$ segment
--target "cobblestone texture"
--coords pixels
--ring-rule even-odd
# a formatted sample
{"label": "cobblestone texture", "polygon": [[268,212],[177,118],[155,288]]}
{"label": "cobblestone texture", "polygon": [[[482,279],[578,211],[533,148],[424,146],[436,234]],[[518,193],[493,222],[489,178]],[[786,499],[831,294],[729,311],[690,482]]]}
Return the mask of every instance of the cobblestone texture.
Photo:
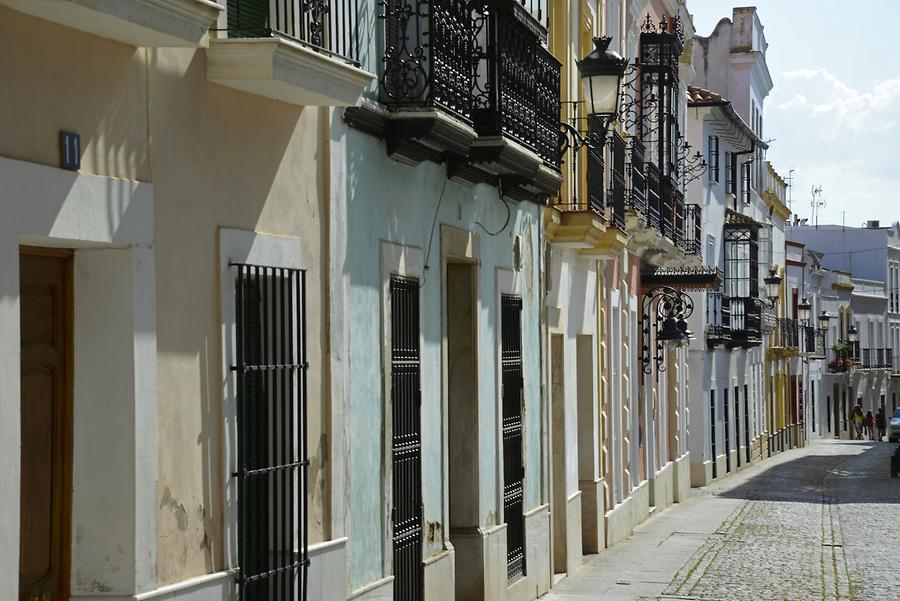
{"label": "cobblestone texture", "polygon": [[[706,514],[713,523],[700,543],[688,549],[670,582],[652,590],[651,579],[635,580],[645,588],[630,595],[626,591],[612,587],[598,595],[598,574],[590,575],[604,561],[601,553],[547,598],[555,600],[620,599],[756,601],[782,600],[791,601],[900,601],[900,479],[889,479],[889,458],[896,444],[847,441],[820,441],[803,450],[792,451],[752,469],[752,473],[738,475],[694,492],[695,498],[662,514],[675,520],[682,511],[687,524],[679,529],[697,531],[696,523]],[[641,555],[651,570],[656,560],[671,559],[649,547]],[[595,594],[578,584],[579,579],[593,582]],[[622,545],[642,545],[637,535]],[[715,514],[725,508],[731,511],[723,519]],[[672,530],[670,537],[685,533]]]}
{"label": "cobblestone texture", "polygon": [[889,455],[896,445],[833,441],[813,445],[803,455],[767,471],[732,489],[702,491],[711,494],[746,500],[685,564],[663,595],[701,599],[746,600],[900,600],[900,484],[888,478]]}

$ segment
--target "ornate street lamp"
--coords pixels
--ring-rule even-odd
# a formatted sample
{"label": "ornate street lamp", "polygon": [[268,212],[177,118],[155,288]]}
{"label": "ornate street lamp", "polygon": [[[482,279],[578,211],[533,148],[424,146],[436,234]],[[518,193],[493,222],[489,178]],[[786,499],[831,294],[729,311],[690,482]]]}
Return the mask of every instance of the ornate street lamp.
{"label": "ornate street lamp", "polygon": [[[667,286],[660,286],[651,289],[644,293],[642,303],[641,323],[642,339],[641,359],[644,375],[652,375],[655,363],[657,373],[665,370],[664,361],[663,345],[681,346],[693,338],[693,333],[688,329],[687,318],[693,314],[693,302],[690,296],[684,292]],[[652,334],[655,330],[655,346]]]}
{"label": "ornate street lamp", "polygon": [[830,321],[830,317],[824,309],[823,309],[821,313],[818,317],[819,329],[824,331],[828,329],[829,321]]}
{"label": "ornate street lamp", "polygon": [[599,122],[601,139],[605,139],[605,134],[611,122],[617,118],[623,79],[628,61],[609,47],[612,38],[608,36],[594,38],[595,49],[576,63],[582,83],[586,113],[589,121]]}
{"label": "ornate street lamp", "polygon": [[763,280],[766,286],[766,293],[768,298],[774,306],[780,294],[780,287],[782,279],[777,273],[777,269],[774,265],[770,270],[770,275]]}
{"label": "ornate street lamp", "polygon": [[848,341],[854,344],[859,341],[859,334],[858,329],[853,325],[848,326]]}
{"label": "ornate street lamp", "polygon": [[810,325],[811,311],[811,305],[807,299],[803,298],[797,307],[798,315],[798,319],[800,323],[804,326]]}

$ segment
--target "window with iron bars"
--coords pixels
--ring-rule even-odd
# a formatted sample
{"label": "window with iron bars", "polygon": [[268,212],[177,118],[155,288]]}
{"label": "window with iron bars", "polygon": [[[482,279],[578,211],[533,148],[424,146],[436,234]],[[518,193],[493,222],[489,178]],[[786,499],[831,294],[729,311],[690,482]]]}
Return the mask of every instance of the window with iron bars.
{"label": "window with iron bars", "polygon": [[736,175],[736,156],[733,152],[725,151],[726,173],[726,193],[737,194]]}
{"label": "window with iron bars", "polygon": [[751,184],[752,162],[748,161],[741,164],[741,197],[743,202],[749,205],[751,202],[751,191],[752,187]]}
{"label": "window with iron bars", "polygon": [[708,165],[709,179],[709,183],[718,183],[720,176],[720,162],[719,137],[711,134],[708,139],[708,156],[707,161]]}
{"label": "window with iron bars", "polygon": [[501,295],[501,346],[502,402],[503,462],[504,486],[504,517],[507,524],[507,576],[510,581],[525,575],[526,571],[524,508],[524,472],[522,408],[523,400],[521,325],[522,301],[521,297],[510,295]]}
{"label": "window with iron bars", "polygon": [[302,270],[241,264],[236,264],[236,348],[237,432],[238,467],[234,475],[238,480],[238,581],[240,601],[266,601],[271,600],[302,601],[306,600],[308,558],[307,503],[308,480],[307,431],[306,273]]}

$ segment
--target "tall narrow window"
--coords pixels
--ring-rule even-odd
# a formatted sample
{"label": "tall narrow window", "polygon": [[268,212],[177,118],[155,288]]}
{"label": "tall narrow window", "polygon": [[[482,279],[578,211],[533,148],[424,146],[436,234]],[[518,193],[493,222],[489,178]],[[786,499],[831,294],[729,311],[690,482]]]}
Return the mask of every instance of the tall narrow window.
{"label": "tall narrow window", "polygon": [[710,431],[710,447],[712,466],[712,477],[717,478],[717,455],[716,432],[716,409],[715,390],[711,388],[709,397],[710,403],[710,413],[709,417]]}
{"label": "tall narrow window", "polygon": [[751,204],[751,171],[752,163],[748,161],[741,164],[741,195],[742,201],[746,204]]}
{"label": "tall narrow window", "polygon": [[736,156],[734,153],[726,151],[725,153],[726,171],[726,193],[737,195],[736,173]]}
{"label": "tall narrow window", "polygon": [[748,464],[751,462],[752,454],[751,433],[750,426],[750,413],[749,392],[749,388],[746,383],[744,386],[744,424],[746,452],[746,461]]}
{"label": "tall narrow window", "polygon": [[510,581],[525,574],[524,487],[523,427],[522,420],[523,390],[522,364],[521,327],[522,301],[519,296],[501,295],[501,345],[502,401],[503,461],[504,487],[504,515],[507,526],[507,574]]}
{"label": "tall narrow window", "polygon": [[737,452],[736,460],[738,468],[742,465],[741,446],[740,409],[739,386],[734,386],[734,397],[733,401],[734,405],[735,439],[735,449]]}
{"label": "tall narrow window", "polygon": [[723,396],[724,440],[724,447],[726,467],[726,472],[731,472],[730,443],[730,417],[728,393],[728,389],[726,387],[723,391]]}
{"label": "tall narrow window", "polygon": [[300,270],[239,264],[237,268],[236,295],[236,352],[238,455],[238,530],[239,591],[241,601],[267,600],[275,598],[293,601],[306,599],[307,560],[307,474],[309,463],[307,455],[306,321],[305,308],[306,285],[305,272]]}
{"label": "tall narrow window", "polygon": [[420,330],[419,281],[414,279],[393,275],[390,284],[392,445],[392,497],[394,601],[417,601],[423,597],[422,526],[423,515],[421,473],[421,439]]}
{"label": "tall narrow window", "polygon": [[709,167],[709,181],[712,183],[718,183],[720,176],[720,165],[719,136],[711,135],[708,139],[708,155],[707,160]]}

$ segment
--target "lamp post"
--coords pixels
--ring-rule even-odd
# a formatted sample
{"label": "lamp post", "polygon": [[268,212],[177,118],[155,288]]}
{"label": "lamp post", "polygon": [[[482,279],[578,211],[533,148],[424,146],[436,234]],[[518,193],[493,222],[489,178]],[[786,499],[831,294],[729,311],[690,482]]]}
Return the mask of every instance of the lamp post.
{"label": "lamp post", "polygon": [[811,311],[811,305],[807,299],[803,298],[797,307],[798,313],[798,319],[801,325],[805,327],[810,325]]}
{"label": "lamp post", "polygon": [[766,286],[766,293],[768,298],[774,307],[780,294],[780,286],[782,279],[777,272],[777,268],[774,266],[770,269],[769,276],[763,279]]}
{"label": "lamp post", "polygon": [[595,49],[576,63],[583,88],[583,97],[588,118],[599,125],[601,140],[605,138],[606,131],[611,123],[617,118],[623,79],[628,61],[609,47],[612,38],[608,36],[594,38]]}

